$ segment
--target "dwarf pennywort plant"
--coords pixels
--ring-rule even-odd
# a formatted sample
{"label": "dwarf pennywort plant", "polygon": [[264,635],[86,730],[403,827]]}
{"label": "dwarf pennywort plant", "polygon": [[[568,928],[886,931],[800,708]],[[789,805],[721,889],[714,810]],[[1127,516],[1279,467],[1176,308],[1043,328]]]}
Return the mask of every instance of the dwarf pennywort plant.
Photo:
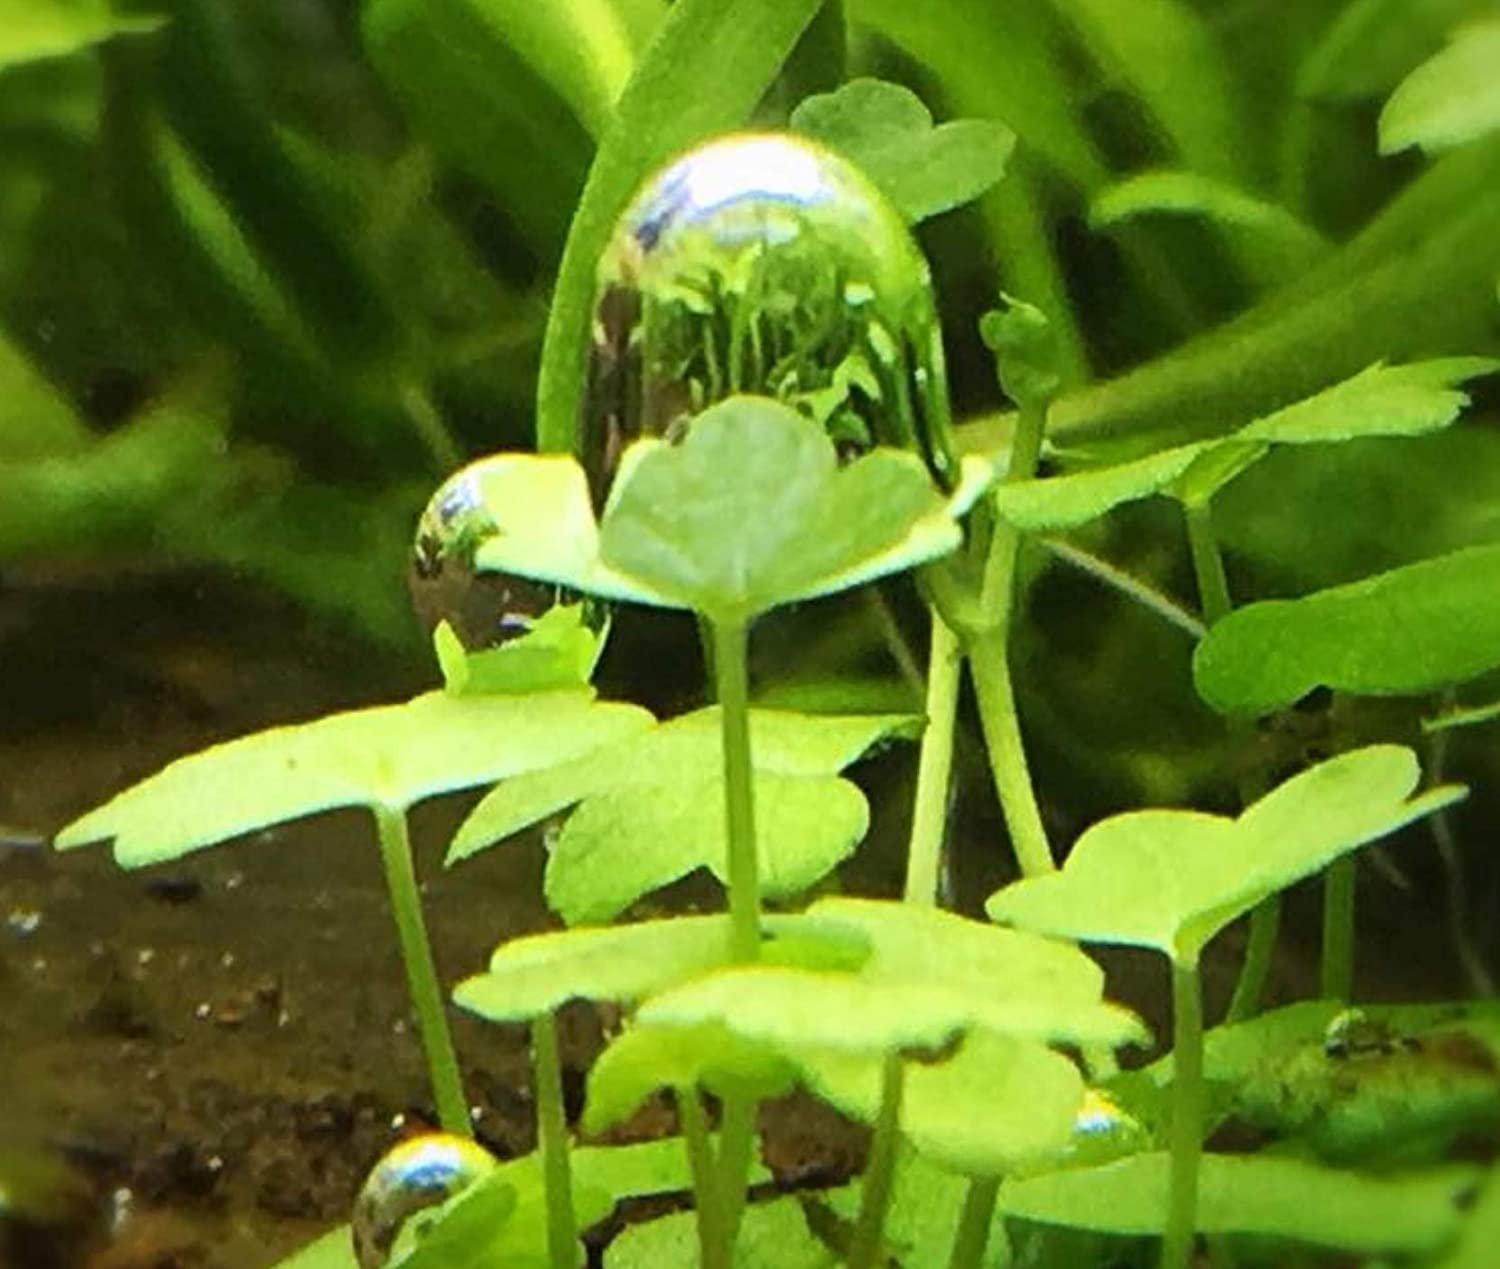
{"label": "dwarf pennywort plant", "polygon": [[[1078,329],[1049,286],[1002,302],[980,327],[1013,410],[956,439],[931,278],[909,225],[971,200],[1003,177],[1016,137],[998,122],[935,122],[910,90],[864,78],[803,100],[783,130],[713,136],[743,123],[820,6],[812,0],[678,0],[618,92],[569,80],[600,133],[597,153],[569,231],[541,360],[537,453],[496,453],[456,472],[435,495],[417,533],[415,589],[433,615],[442,691],[242,739],[181,760],[62,831],[59,848],[111,837],[122,867],[156,863],[280,820],[350,804],[371,809],[442,1133],[399,1147],[373,1170],[351,1220],[286,1263],[299,1269],[582,1264],[581,1235],[628,1197],[692,1193],[692,1209],[630,1227],[605,1250],[607,1266],[978,1266],[1119,1263],[1140,1238],[1165,1269],[1192,1265],[1200,1236],[1217,1263],[1309,1250],[1479,1265],[1496,1183],[1449,1148],[1475,1122],[1500,1123],[1500,1017],[1470,1004],[1434,1011],[1355,1010],[1353,852],[1462,798],[1460,786],[1426,787],[1411,749],[1346,737],[1293,772],[1236,765],[1238,814],[1154,807],[1111,816],[1057,850],[1032,785],[1012,672],[1016,616],[1039,551],[1076,565],[1195,640],[1192,684],[1242,747],[1260,719],[1323,687],[1346,696],[1447,693],[1500,661],[1494,548],[1474,547],[1296,598],[1234,604],[1213,515],[1220,492],[1271,454],[1441,432],[1468,404],[1460,385],[1497,368],[1479,356],[1372,364],[1304,385],[1277,339],[1250,329],[1235,352],[1276,384],[1245,399],[1219,387],[1213,347],[1152,381],[1080,393]],[[486,1020],[530,1027],[539,1149],[501,1164],[474,1142],[412,871],[405,812],[423,797],[492,785],[448,845],[450,867],[554,816],[544,896],[566,928],[510,940],[451,992],[456,1005]],[[877,583],[914,572],[931,621],[923,713],[811,713],[756,705],[746,659],[753,623],[775,608]],[[704,636],[713,704],[664,720],[589,686],[611,615],[641,605],[693,613]],[[965,666],[1019,880],[989,897],[986,922],[941,910],[939,896]],[[799,1088],[872,1129],[858,1181],[759,1200],[757,1106]],[[1253,271],[1320,257],[1328,244],[1234,184],[1161,172],[1095,200],[1100,227],[1166,211],[1271,237],[1277,252],[1230,247]],[[903,901],[820,894],[866,834],[871,809],[844,771],[877,744],[919,740]],[[1079,533],[1123,505],[1160,495],[1177,501],[1198,593],[1197,614],[1091,553]],[[1283,889],[1321,874],[1326,888],[1320,999],[1260,1014]],[[1479,26],[1417,72],[1390,102],[1384,144],[1459,145],[1484,122],[1432,96],[1446,65],[1466,70],[1494,33]],[[1120,1070],[1154,1041],[1137,1015],[1105,998],[1104,973],[1080,943],[1156,949],[1170,964],[1173,1048],[1148,1067]],[[1179,107],[1095,6],[1067,5],[1086,45],[1107,53],[1183,152],[1202,152],[1210,124]],[[581,1123],[566,1120],[554,1014],[576,999],[614,1006],[624,1021],[590,1070]],[[1251,926],[1229,1019],[1207,1028],[1199,972],[1208,943],[1246,914]],[[722,883],[725,912],[614,922],[667,884],[701,869]],[[617,1127],[660,1094],[675,1106],[677,1135],[627,1147],[574,1143]],[[1434,706],[1434,728],[1489,721],[1494,708]],[[1254,1147],[1204,1146],[1227,1123],[1259,1130]],[[868,5],[893,40],[905,30],[898,6]]]}

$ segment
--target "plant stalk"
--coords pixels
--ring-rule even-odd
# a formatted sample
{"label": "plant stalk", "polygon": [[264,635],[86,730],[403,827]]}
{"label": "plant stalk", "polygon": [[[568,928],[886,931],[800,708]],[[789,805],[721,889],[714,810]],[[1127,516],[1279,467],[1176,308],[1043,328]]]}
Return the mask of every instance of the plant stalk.
{"label": "plant stalk", "polygon": [[1203,1052],[1203,1029],[1200,978],[1196,961],[1184,963],[1173,960],[1172,969],[1174,1082],[1169,1144],[1171,1163],[1168,1211],[1160,1261],[1161,1269],[1187,1269],[1193,1244],[1204,1113]]}
{"label": "plant stalk", "polygon": [[1321,994],[1323,998],[1349,1003],[1352,998],[1354,967],[1354,948],[1356,889],[1356,861],[1353,855],[1347,855],[1332,862],[1325,871],[1323,879],[1323,909],[1320,978]]}
{"label": "plant stalk", "polygon": [[446,1018],[445,1006],[426,929],[416,882],[404,809],[372,804],[393,917],[396,924],[401,954],[427,1065],[441,1129],[458,1136],[473,1137],[473,1132],[453,1042]]}
{"label": "plant stalk", "polygon": [[883,1068],[881,1101],[862,1187],[861,1205],[847,1263],[850,1269],[871,1269],[877,1263],[894,1177],[904,1079],[904,1062],[899,1052],[885,1055]]}
{"label": "plant stalk", "polygon": [[[1274,957],[1280,922],[1281,898],[1276,893],[1266,898],[1251,912],[1244,959],[1225,1019],[1230,1022],[1245,1021],[1257,1013]],[[1206,625],[1210,628],[1229,614],[1233,605],[1210,504],[1185,506],[1186,529],[1202,613]],[[1231,718],[1226,725],[1231,748],[1238,750],[1248,735],[1244,720]],[[1242,807],[1253,800],[1249,787],[1242,783],[1239,792]]]}
{"label": "plant stalk", "polygon": [[731,917],[731,948],[734,961],[747,964],[759,959],[760,883],[753,805],[753,771],[750,746],[747,657],[747,628],[744,622],[713,622],[713,657],[717,694],[721,712],[726,810],[729,908]]}
{"label": "plant stalk", "polygon": [[695,1194],[701,1265],[705,1269],[730,1269],[725,1238],[725,1213],[719,1185],[720,1177],[714,1149],[709,1137],[702,1105],[697,1089],[691,1086],[677,1086],[674,1091],[679,1121],[682,1128]]}
{"label": "plant stalk", "polygon": [[537,1114],[538,1141],[543,1173],[547,1219],[547,1237],[551,1269],[577,1269],[578,1239],[573,1202],[568,1136],[555,1017],[550,1012],[533,1019],[531,1026],[532,1052]]}
{"label": "plant stalk", "polygon": [[745,1203],[751,1157],[756,1138],[757,1106],[755,1100],[739,1092],[725,1096],[721,1118],[719,1159],[720,1195],[724,1212],[723,1231],[726,1266],[734,1263],[734,1250]]}
{"label": "plant stalk", "polygon": [[[966,648],[995,787],[1022,874],[1028,878],[1056,870],[1032,784],[1019,725],[1009,660],[1009,634],[1015,601],[1015,569],[1021,538],[1019,532],[997,516],[993,523],[980,600],[983,629],[969,636]],[[1005,481],[1009,483],[1033,478],[1037,469],[1047,408],[1032,404],[1020,409]]]}
{"label": "plant stalk", "polygon": [[993,1219],[999,1186],[999,1177],[972,1177],[969,1182],[949,1262],[949,1269],[981,1269]]}
{"label": "plant stalk", "polygon": [[935,609],[930,611],[931,624],[925,711],[926,719],[921,742],[909,845],[904,898],[907,903],[930,905],[936,903],[943,857],[954,748],[954,733],[963,655],[960,641]]}

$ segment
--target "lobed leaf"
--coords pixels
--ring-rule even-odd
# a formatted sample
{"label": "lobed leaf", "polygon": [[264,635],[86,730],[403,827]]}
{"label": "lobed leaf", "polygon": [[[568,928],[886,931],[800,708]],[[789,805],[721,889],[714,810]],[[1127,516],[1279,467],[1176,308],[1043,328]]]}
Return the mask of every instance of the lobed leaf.
{"label": "lobed leaf", "polygon": [[1379,120],[1380,151],[1390,155],[1417,144],[1429,152],[1446,149],[1476,139],[1500,128],[1500,76],[1495,71],[1500,62],[1500,22],[1492,19],[1461,28],[1447,47],[1416,68],[1398,86],[1385,105]]}
{"label": "lobed leaf", "polygon": [[1286,707],[1319,686],[1357,694],[1392,695],[1422,693],[1463,682],[1500,665],[1500,544],[1468,548],[1296,599],[1263,601],[1241,607],[1215,625],[1195,649],[1193,677],[1200,696],[1220,713],[1262,715]]}
{"label": "lobed leaf", "polygon": [[1001,179],[1016,139],[1008,127],[994,120],[961,120],[934,127],[931,113],[916,94],[904,86],[870,78],[856,78],[831,92],[808,97],[793,110],[789,125],[851,158],[875,183],[910,224],[973,201]]}
{"label": "lobed leaf", "polygon": [[1410,799],[1420,775],[1414,754],[1399,746],[1376,745],[1337,756],[1290,779],[1247,808],[1237,820],[1199,812],[1150,809],[1118,815],[1094,825],[1076,842],[1061,872],[1018,882],[992,895],[985,908],[992,918],[1025,928],[1092,941],[1131,944],[1157,949],[1180,963],[1194,964],[1203,946],[1226,925],[1272,893],[1323,868],[1334,859],[1462,797],[1465,790],[1445,785]]}
{"label": "lobed leaf", "polygon": [[588,689],[515,697],[454,697],[442,692],[423,694],[406,703],[341,713],[301,725],[275,728],[216,746],[177,761],[64,828],[54,842],[62,850],[112,836],[116,861],[125,868],[157,863],[281,821],[343,806],[378,805],[402,810],[423,799],[572,758],[650,724],[650,714],[634,706],[596,702]]}
{"label": "lobed leaf", "polygon": [[[1458,1229],[1460,1210],[1476,1174],[1470,1167],[1449,1167],[1416,1174],[1371,1176],[1328,1168],[1291,1157],[1204,1154],[1200,1164],[1196,1229],[1206,1234],[1231,1233],[1281,1237],[1352,1252],[1428,1252],[1441,1247]],[[1170,1160],[1164,1152],[1133,1156],[1098,1168],[1068,1170],[1004,1183],[999,1200],[1007,1215],[1048,1224],[1137,1236],[1161,1234],[1166,1219]]]}
{"label": "lobed leaf", "polygon": [[456,695],[521,694],[587,686],[604,639],[584,622],[582,604],[558,604],[537,618],[527,632],[496,647],[470,652],[446,620],[440,622],[433,635],[435,651],[448,693]]}
{"label": "lobed leaf", "polygon": [[1098,518],[1118,506],[1156,494],[1170,487],[1208,447],[1200,443],[1165,450],[1128,463],[1055,477],[1014,482],[996,486],[991,496],[999,513],[1006,521],[1025,532],[1048,532],[1077,527]]}
{"label": "lobed leaf", "polygon": [[[716,705],[686,714],[629,736],[578,761],[524,773],[499,785],[477,805],[456,833],[446,860],[451,864],[547,816],[596,794],[647,790],[665,783],[699,783],[722,778],[721,713]],[[889,714],[828,716],[769,709],[750,710],[751,754],[757,773],[796,776],[834,775],[872,746],[894,738],[912,736],[920,723],[909,715]]]}

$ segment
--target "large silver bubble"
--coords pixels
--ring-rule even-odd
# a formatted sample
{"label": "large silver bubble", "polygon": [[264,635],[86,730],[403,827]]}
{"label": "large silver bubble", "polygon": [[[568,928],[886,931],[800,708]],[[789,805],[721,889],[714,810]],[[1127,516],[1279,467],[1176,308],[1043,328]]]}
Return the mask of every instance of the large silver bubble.
{"label": "large silver bubble", "polygon": [[361,1269],[383,1269],[402,1227],[415,1213],[442,1204],[486,1175],[497,1165],[494,1157],[474,1141],[450,1134],[434,1133],[408,1139],[392,1149],[372,1168],[356,1199],[351,1224],[355,1255]]}
{"label": "large silver bubble", "polygon": [[642,434],[674,438],[693,415],[728,395],[747,391],[786,400],[818,420],[846,453],[885,443],[919,452],[940,484],[951,485],[955,471],[943,354],[927,264],[898,213],[853,164],[810,140],[786,134],[737,134],[702,143],[652,176],[625,211],[601,263],[578,451],[597,499],[602,499],[624,446]]}

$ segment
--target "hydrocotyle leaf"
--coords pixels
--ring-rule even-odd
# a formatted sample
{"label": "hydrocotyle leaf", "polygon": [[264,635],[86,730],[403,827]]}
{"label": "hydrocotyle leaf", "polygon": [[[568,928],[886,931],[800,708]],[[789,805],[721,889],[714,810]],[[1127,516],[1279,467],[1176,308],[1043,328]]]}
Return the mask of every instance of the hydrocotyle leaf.
{"label": "hydrocotyle leaf", "polygon": [[879,448],[840,469],[833,443],[822,429],[790,407],[766,398],[739,396],[718,403],[695,418],[680,445],[649,439],[634,443],[622,461],[600,531],[600,557],[605,566],[680,607],[691,608],[715,620],[741,622],[780,604],[831,593],[949,554],[961,541],[957,519],[989,481],[988,464],[964,458],[960,488],[948,499],[935,488],[923,460],[907,452]]}
{"label": "hydrocotyle leaf", "polygon": [[1058,874],[1020,881],[992,895],[985,907],[992,919],[1051,934],[1155,948],[1180,963],[1195,964],[1203,946],[1226,925],[1267,896],[1321,869],[1334,859],[1462,797],[1466,790],[1446,785],[1410,798],[1421,776],[1413,753],[1399,746],[1377,745],[1340,755],[1287,780],[1233,819],[1201,812],[1151,809],[1116,815],[1093,826],[1078,840]]}
{"label": "hydrocotyle leaf", "polygon": [[789,126],[825,143],[856,162],[911,224],[973,201],[1001,179],[1015,142],[1014,132],[995,120],[960,120],[934,127],[931,113],[916,94],[904,86],[864,77],[848,82],[832,92],[808,97],[793,110]]}
{"label": "hydrocotyle leaf", "polygon": [[[745,1209],[736,1246],[734,1269],[835,1269],[842,1262],[812,1233],[798,1201],[790,1196],[762,1204],[753,1204]],[[605,1269],[656,1269],[670,1265],[690,1265],[698,1262],[699,1246],[695,1213],[679,1212],[628,1228],[605,1250]]]}
{"label": "hydrocotyle leaf", "polygon": [[[1458,1229],[1461,1208],[1472,1186],[1476,1171],[1468,1167],[1449,1167],[1416,1174],[1371,1176],[1328,1168],[1291,1157],[1204,1155],[1200,1163],[1196,1227],[1201,1233],[1232,1233],[1274,1236],[1352,1252],[1427,1252],[1441,1247]],[[1003,1184],[999,1203],[1010,1217],[1103,1232],[1140,1236],[1161,1234],[1168,1206],[1169,1155],[1142,1154],[1097,1168],[1068,1170]]]}
{"label": "hydrocotyle leaf", "polygon": [[[645,789],[664,784],[696,784],[722,777],[722,723],[718,707],[709,707],[666,721],[576,762],[528,772],[500,784],[477,805],[455,835],[446,862],[453,863],[591,795]],[[764,774],[811,776],[836,774],[872,746],[889,740],[913,737],[921,724],[913,716],[900,714],[830,716],[759,708],[750,711],[751,748],[755,771]]]}
{"label": "hydrocotyle leaf", "polygon": [[1239,608],[1214,626],[1194,652],[1193,674],[1199,695],[1220,713],[1262,715],[1286,707],[1319,686],[1356,694],[1391,695],[1423,693],[1465,681],[1500,665],[1500,545],[1469,548],[1296,599],[1263,601]]}
{"label": "hydrocotyle leaf", "polygon": [[125,868],[157,863],[281,821],[343,806],[376,805],[403,809],[424,798],[571,759],[621,735],[649,727],[652,716],[635,706],[596,702],[590,690],[577,690],[518,697],[454,697],[442,692],[427,693],[403,704],[340,713],[302,725],[276,728],[216,746],[177,761],[64,828],[54,843],[61,850],[112,837],[116,861]]}
{"label": "hydrocotyle leaf", "polygon": [[1500,76],[1495,71],[1500,62],[1500,21],[1489,20],[1460,28],[1451,43],[1404,79],[1387,102],[1379,121],[1380,150],[1385,154],[1393,154],[1416,144],[1429,151],[1442,150],[1476,139],[1500,127]]}

